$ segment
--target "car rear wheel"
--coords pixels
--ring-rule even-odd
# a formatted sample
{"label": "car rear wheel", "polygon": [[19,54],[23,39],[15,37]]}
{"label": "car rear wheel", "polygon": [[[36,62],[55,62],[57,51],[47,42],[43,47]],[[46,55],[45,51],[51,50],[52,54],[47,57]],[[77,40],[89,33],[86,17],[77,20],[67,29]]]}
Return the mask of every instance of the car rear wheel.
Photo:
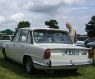
{"label": "car rear wheel", "polygon": [[26,67],[26,71],[29,73],[34,73],[34,68],[32,60],[29,56],[26,60],[25,67]]}

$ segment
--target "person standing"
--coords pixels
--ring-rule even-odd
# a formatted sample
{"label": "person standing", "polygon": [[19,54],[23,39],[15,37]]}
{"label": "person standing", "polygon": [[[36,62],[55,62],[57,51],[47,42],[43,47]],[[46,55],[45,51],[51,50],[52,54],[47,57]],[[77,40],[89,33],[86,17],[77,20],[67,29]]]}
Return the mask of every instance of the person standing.
{"label": "person standing", "polygon": [[77,36],[76,31],[77,30],[73,29],[71,22],[66,22],[66,26],[69,31],[69,34],[73,43],[76,43],[77,39]]}

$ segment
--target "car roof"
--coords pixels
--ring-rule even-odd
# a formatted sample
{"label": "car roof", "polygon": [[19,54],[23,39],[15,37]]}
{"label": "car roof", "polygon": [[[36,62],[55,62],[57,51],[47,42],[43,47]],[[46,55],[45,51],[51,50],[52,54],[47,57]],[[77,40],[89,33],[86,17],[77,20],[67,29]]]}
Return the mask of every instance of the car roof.
{"label": "car roof", "polygon": [[22,29],[27,29],[32,31],[37,30],[51,30],[58,31],[62,31],[67,32],[67,31],[59,29],[49,28],[19,28]]}

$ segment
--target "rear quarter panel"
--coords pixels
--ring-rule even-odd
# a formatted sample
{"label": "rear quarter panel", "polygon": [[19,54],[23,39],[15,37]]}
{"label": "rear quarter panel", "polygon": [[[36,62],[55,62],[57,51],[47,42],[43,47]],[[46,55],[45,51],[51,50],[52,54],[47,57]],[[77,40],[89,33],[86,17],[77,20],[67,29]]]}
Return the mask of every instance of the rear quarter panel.
{"label": "rear quarter panel", "polygon": [[32,44],[25,44],[25,48],[23,49],[22,50],[23,54],[20,56],[22,56],[20,60],[21,60],[22,63],[23,59],[23,56],[26,55],[31,56],[31,57],[33,61],[33,62],[37,62],[42,63],[43,62],[43,58],[45,50],[45,49],[42,48],[34,45]]}

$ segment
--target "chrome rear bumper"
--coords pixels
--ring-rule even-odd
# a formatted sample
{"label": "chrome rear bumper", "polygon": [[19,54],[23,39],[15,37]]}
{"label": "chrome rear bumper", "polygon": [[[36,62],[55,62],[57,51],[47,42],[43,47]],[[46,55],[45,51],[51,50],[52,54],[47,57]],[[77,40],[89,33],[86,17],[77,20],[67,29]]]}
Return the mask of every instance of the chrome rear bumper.
{"label": "chrome rear bumper", "polygon": [[34,67],[37,69],[46,70],[55,70],[68,69],[74,69],[88,66],[93,65],[90,63],[79,64],[75,64],[63,65],[52,65],[51,63],[51,66],[49,65],[44,64],[34,63]]}

